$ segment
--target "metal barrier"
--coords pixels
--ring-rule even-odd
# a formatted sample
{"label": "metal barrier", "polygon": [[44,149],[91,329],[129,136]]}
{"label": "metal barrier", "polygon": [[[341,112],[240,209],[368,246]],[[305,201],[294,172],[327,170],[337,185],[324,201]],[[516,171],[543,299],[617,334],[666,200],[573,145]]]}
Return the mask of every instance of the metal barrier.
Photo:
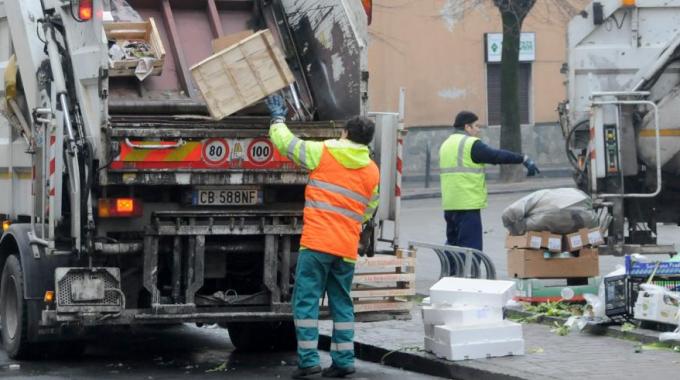
{"label": "metal barrier", "polygon": [[496,279],[496,272],[494,264],[488,256],[481,251],[471,248],[448,245],[441,245],[415,241],[409,241],[409,249],[413,249],[417,247],[432,249],[440,260],[441,267],[440,278],[452,276],[454,277],[481,278],[482,274],[487,279]]}

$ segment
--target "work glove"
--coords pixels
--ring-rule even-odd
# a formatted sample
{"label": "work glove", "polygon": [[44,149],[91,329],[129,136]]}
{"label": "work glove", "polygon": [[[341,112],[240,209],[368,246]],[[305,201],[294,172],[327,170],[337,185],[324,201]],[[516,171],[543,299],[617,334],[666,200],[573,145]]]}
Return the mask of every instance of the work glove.
{"label": "work glove", "polygon": [[360,236],[358,251],[359,256],[366,256],[370,257],[374,256],[374,251],[372,245],[372,241],[375,224],[373,218],[362,225],[362,230]]}
{"label": "work glove", "polygon": [[277,120],[275,121],[281,122],[285,121],[286,117],[288,113],[287,107],[284,99],[281,95],[276,94],[268,96],[265,100],[265,103],[270,113],[272,120]]}
{"label": "work glove", "polygon": [[540,173],[540,171],[533,160],[527,156],[524,157],[523,165],[526,167],[527,171],[527,176],[530,177]]}

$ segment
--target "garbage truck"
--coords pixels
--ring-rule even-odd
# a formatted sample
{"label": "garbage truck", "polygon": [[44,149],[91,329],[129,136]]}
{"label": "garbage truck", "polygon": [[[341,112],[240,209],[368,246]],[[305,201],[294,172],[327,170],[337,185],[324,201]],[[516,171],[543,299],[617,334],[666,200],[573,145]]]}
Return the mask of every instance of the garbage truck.
{"label": "garbage truck", "polygon": [[562,71],[567,77],[567,99],[559,105],[560,121],[566,142],[566,148],[578,187],[592,195],[594,205],[599,212],[601,228],[607,231],[607,244],[600,249],[600,254],[676,254],[673,245],[659,244],[656,223],[677,224],[680,220],[680,77],[680,32],[677,27],[680,16],[680,1],[648,0],[602,0],[592,2],[569,22],[567,41],[567,62]]}
{"label": "garbage truck", "polygon": [[[378,127],[373,149],[381,170],[381,206],[373,221],[364,227],[364,251],[393,253],[398,200],[396,167],[400,120],[398,113],[368,113],[367,44],[372,1],[222,0],[0,0],[0,61],[3,95],[0,120],[0,210],[3,230],[0,239],[0,314],[2,343],[10,358],[28,358],[53,347],[61,354],[79,354],[87,337],[99,328],[140,324],[217,323],[227,328],[234,345],[239,348],[295,344],[290,301],[300,235],[307,173],[274,149],[268,138],[269,117],[262,103],[253,104],[220,121],[212,119],[190,73],[191,66],[212,54],[216,42],[269,28],[296,81],[284,91],[291,113],[288,125],[300,138],[320,140],[339,137],[345,120],[359,113],[374,118]],[[392,318],[409,311],[391,309],[391,303],[357,315],[360,320]]]}

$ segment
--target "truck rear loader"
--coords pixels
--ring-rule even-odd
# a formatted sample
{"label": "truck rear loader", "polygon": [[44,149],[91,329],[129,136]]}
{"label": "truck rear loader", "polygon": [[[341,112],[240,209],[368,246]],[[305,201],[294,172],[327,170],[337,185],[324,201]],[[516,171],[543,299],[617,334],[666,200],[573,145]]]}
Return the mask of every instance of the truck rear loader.
{"label": "truck rear loader", "polygon": [[[276,151],[268,139],[269,118],[263,104],[255,104],[219,121],[210,118],[204,101],[190,75],[190,66],[212,54],[212,40],[248,30],[270,29],[296,80],[286,92],[292,114],[289,126],[300,138],[320,140],[339,137],[345,119],[361,113],[376,119],[375,155],[381,169],[381,207],[364,234],[366,251],[394,251],[398,208],[397,169],[398,113],[368,113],[367,42],[371,1],[217,0],[5,0],[0,2],[0,63],[5,103],[0,121],[0,212],[4,218],[0,247],[0,315],[3,346],[11,358],[24,358],[58,342],[60,353],[82,351],[83,339],[98,328],[116,325],[185,323],[217,323],[228,328],[235,347],[292,346],[295,342],[290,302],[300,235],[307,173]],[[117,39],[145,39],[154,49],[149,76],[135,77],[137,67],[117,67],[110,52]],[[374,320],[399,316],[387,306],[357,316]]]}

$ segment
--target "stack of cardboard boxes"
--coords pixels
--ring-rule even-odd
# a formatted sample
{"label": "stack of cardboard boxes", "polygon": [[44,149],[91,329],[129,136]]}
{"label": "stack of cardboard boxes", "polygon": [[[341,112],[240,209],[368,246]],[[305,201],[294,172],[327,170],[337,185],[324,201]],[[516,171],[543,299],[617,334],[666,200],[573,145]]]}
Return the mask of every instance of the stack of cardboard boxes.
{"label": "stack of cardboard boxes", "polygon": [[603,236],[599,228],[588,229],[584,228],[574,233],[565,235],[554,234],[547,231],[538,232],[530,231],[523,235],[517,236],[509,235],[506,240],[508,271],[508,276],[512,278],[583,278],[597,276],[599,272],[598,246],[604,243]]}
{"label": "stack of cardboard boxes", "polygon": [[514,283],[510,281],[481,280],[448,277],[442,279],[430,288],[430,297],[423,301],[422,309],[425,334],[424,342],[425,350],[431,352],[436,356],[450,360],[461,360],[524,354],[524,343],[521,324],[503,319],[503,307],[511,297],[514,290]]}

